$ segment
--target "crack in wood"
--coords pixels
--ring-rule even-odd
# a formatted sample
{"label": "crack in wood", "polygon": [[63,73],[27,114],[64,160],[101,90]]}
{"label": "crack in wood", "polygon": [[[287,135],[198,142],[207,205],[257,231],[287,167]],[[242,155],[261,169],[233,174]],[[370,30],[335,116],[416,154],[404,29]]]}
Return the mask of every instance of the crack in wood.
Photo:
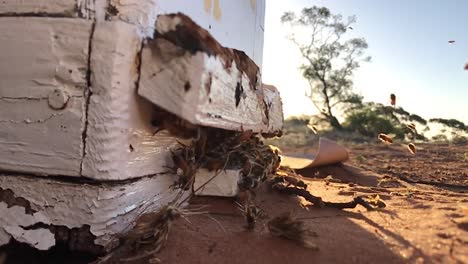
{"label": "crack in wood", "polygon": [[88,44],[88,58],[87,63],[88,61],[87,67],[88,67],[86,75],[87,87],[84,92],[84,97],[86,98],[84,108],[84,126],[82,134],[82,152],[79,173],[79,175],[83,175],[83,164],[86,153],[86,142],[88,123],[89,106],[90,104],[92,94],[91,85],[91,65],[92,47],[92,43],[94,34],[96,27],[96,21],[92,24],[90,36]]}

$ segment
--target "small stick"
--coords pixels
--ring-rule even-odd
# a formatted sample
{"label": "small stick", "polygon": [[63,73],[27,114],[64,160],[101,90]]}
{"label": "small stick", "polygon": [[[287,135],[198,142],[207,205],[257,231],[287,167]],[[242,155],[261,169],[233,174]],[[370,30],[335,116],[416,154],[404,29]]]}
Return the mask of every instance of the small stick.
{"label": "small stick", "polygon": [[327,202],[323,201],[321,197],[315,196],[308,192],[307,190],[294,187],[288,187],[278,184],[272,186],[274,189],[282,193],[297,195],[302,197],[316,206],[323,207],[328,207],[340,209],[350,208],[354,208],[358,205],[361,205],[371,212],[375,208],[373,207],[361,197],[355,197],[352,201],[348,202]]}

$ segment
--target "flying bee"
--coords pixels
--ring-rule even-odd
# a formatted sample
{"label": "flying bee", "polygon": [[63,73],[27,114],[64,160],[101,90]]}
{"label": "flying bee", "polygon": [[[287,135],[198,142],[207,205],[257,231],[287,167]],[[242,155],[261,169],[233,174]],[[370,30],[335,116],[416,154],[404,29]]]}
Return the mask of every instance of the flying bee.
{"label": "flying bee", "polygon": [[464,67],[464,70],[468,70],[468,63],[466,63]]}
{"label": "flying bee", "polygon": [[396,95],[392,93],[391,95],[390,93],[390,103],[394,108],[396,104]]}
{"label": "flying bee", "polygon": [[414,123],[409,123],[411,124],[407,124],[406,126],[413,131],[417,130],[416,129],[416,127]]}
{"label": "flying bee", "polygon": [[307,127],[312,130],[314,134],[318,134],[318,129],[316,125],[312,125],[308,124]]}
{"label": "flying bee", "polygon": [[449,40],[448,43],[451,44],[455,43],[455,40]]}
{"label": "flying bee", "polygon": [[416,148],[414,144],[413,143],[409,143],[407,146],[407,149],[413,154],[417,153],[416,152]]}
{"label": "flying bee", "polygon": [[383,133],[381,133],[378,135],[378,139],[384,143],[387,144],[392,144],[393,142],[392,138],[387,135]]}

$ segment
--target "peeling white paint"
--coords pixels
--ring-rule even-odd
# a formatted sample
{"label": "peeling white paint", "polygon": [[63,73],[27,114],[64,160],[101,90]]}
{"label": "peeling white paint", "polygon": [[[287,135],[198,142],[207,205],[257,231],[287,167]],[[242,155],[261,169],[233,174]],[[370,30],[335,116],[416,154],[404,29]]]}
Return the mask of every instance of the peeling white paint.
{"label": "peeling white paint", "polygon": [[276,87],[272,85],[262,84],[265,103],[270,107],[269,128],[270,131],[278,128],[282,128],[284,122],[283,107],[279,91]]}
{"label": "peeling white paint", "polygon": [[157,15],[157,10],[158,0],[110,0],[110,5],[118,10],[117,18],[123,21],[136,26],[141,30],[142,36],[147,37],[152,37],[154,32],[155,23]]}
{"label": "peeling white paint", "polygon": [[[273,132],[282,129],[282,112],[271,112],[281,110],[281,107],[267,109],[268,116],[265,114],[263,88],[258,81],[254,86],[256,90],[252,89],[251,83],[245,73],[239,71],[234,61],[230,69],[226,69],[224,60],[219,56],[210,56],[203,52],[189,53],[162,39],[157,39],[148,43],[143,49],[139,94],[155,104],[195,124],[233,130],[251,129],[256,132]],[[237,106],[236,104],[236,90],[239,82],[242,91]],[[279,101],[279,93],[270,93],[272,97],[278,96],[278,99],[271,98],[270,100]],[[184,88],[188,82],[190,89],[186,92]],[[280,120],[268,120],[272,118]]]}
{"label": "peeling white paint", "polygon": [[[42,223],[48,225],[61,225],[71,228],[78,228],[84,225],[90,225],[90,231],[97,237],[95,243],[99,245],[110,246],[116,237],[114,236],[130,229],[135,219],[145,211],[152,211],[170,202],[178,191],[172,191],[170,187],[174,182],[175,176],[167,175],[159,175],[143,179],[130,183],[111,183],[94,185],[56,181],[52,179],[2,175],[0,179],[0,188],[12,190],[16,197],[21,197],[30,202],[32,209],[37,212],[26,215],[24,207],[14,206],[7,208],[5,203],[0,201],[0,230],[4,229],[8,236],[0,234],[3,242],[10,236],[20,241],[26,242],[37,248],[45,249],[55,243],[55,239],[49,239],[47,232],[40,228],[41,232],[27,232],[21,227],[31,226],[37,223]],[[41,240],[40,235],[44,235]]]}
{"label": "peeling white paint", "polygon": [[0,246],[8,244],[10,242],[11,236],[5,231],[4,230],[1,226],[0,228]]}
{"label": "peeling white paint", "polygon": [[[88,44],[91,33],[92,22],[80,19],[24,17],[0,17],[0,41],[1,45],[0,58],[0,170],[9,170],[39,174],[79,176],[79,172],[82,153],[82,132],[84,125],[84,94],[87,87],[86,73],[88,66]],[[49,96],[56,91],[60,91],[70,98],[59,110],[49,105]]]}
{"label": "peeling white paint", "polygon": [[141,42],[137,27],[120,21],[97,23],[93,39],[91,61],[91,94],[89,106],[85,156],[83,161],[82,174],[93,179],[120,180],[144,176],[167,171],[165,167],[170,159],[169,148],[177,144],[174,138],[162,133],[153,136],[155,128],[151,126],[152,116],[152,105],[137,95],[136,84],[138,77],[139,52],[141,47]]}

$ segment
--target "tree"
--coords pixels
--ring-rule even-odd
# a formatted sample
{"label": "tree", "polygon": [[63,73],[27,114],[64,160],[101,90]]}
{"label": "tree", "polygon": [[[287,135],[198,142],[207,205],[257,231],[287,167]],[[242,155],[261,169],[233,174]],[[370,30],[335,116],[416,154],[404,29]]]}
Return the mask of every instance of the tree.
{"label": "tree", "polygon": [[301,34],[298,38],[294,33],[288,37],[299,49],[303,59],[300,69],[304,77],[308,81],[310,88],[310,92],[306,94],[310,99],[314,105],[327,121],[335,128],[341,130],[342,127],[335,115],[335,110],[339,108],[343,110],[347,105],[354,104],[360,104],[362,101],[362,97],[353,92],[353,83],[351,79],[353,73],[360,65],[360,61],[370,61],[370,57],[364,57],[364,52],[368,45],[364,38],[355,38],[344,40],[343,36],[347,31],[352,29],[351,25],[355,23],[356,19],[353,15],[346,20],[348,21],[343,21],[342,15],[333,15],[328,8],[314,6],[310,8],[304,8],[298,17],[294,12],[286,12],[281,18],[282,23],[290,26],[291,32],[297,32]]}

